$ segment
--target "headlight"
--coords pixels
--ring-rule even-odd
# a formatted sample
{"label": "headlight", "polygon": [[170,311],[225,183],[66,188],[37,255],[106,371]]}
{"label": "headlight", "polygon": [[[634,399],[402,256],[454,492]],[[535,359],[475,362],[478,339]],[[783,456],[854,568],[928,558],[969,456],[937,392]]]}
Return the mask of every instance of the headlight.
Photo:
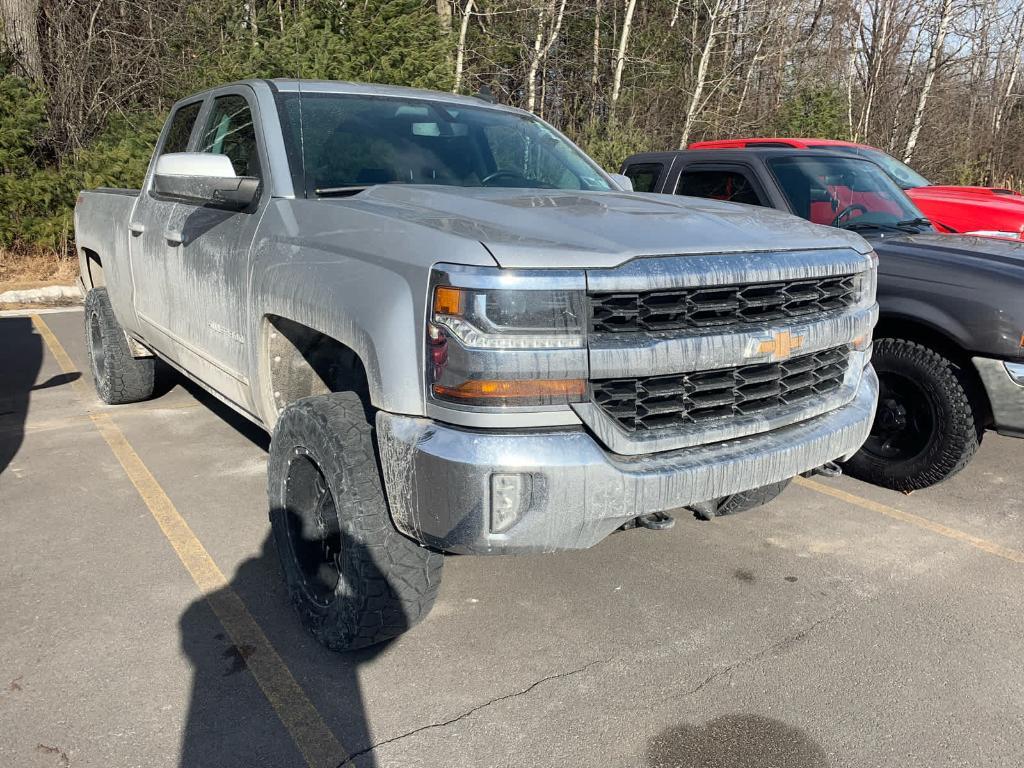
{"label": "headlight", "polygon": [[438,285],[435,289],[432,322],[445,327],[467,347],[494,349],[542,349],[583,347],[585,343],[583,332],[583,296],[580,292],[563,290],[470,289]]}
{"label": "headlight", "polygon": [[439,267],[433,276],[427,330],[427,382],[432,399],[473,408],[496,408],[562,405],[583,400],[586,393],[586,327],[583,273],[503,270]]}
{"label": "headlight", "polygon": [[871,267],[853,276],[853,288],[854,292],[857,297],[857,302],[862,306],[869,306],[875,303],[876,297],[877,272],[879,260],[878,254],[873,249],[870,251]]}

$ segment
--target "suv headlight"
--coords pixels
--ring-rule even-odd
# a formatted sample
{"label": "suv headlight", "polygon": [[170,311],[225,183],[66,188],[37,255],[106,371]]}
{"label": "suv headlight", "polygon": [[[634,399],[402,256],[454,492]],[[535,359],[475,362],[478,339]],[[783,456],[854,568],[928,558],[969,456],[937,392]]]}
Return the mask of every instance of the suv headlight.
{"label": "suv headlight", "polygon": [[582,272],[479,269],[439,266],[432,277],[426,342],[427,382],[432,399],[473,408],[496,408],[562,405],[583,400],[586,393],[586,336],[584,276]]}

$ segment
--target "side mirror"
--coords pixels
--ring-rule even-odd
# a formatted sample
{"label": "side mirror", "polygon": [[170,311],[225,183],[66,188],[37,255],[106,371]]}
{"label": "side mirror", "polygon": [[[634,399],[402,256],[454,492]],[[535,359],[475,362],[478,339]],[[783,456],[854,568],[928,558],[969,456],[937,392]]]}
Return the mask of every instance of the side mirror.
{"label": "side mirror", "polygon": [[152,194],[161,199],[198,205],[205,205],[239,211],[248,208],[259,198],[260,180],[255,177],[240,177],[236,175],[230,159],[224,155],[186,152],[165,154],[158,158],[152,185]]}
{"label": "side mirror", "polygon": [[620,190],[629,192],[634,191],[634,188],[631,179],[625,175],[616,173],[612,173],[610,176],[612,180],[616,183]]}

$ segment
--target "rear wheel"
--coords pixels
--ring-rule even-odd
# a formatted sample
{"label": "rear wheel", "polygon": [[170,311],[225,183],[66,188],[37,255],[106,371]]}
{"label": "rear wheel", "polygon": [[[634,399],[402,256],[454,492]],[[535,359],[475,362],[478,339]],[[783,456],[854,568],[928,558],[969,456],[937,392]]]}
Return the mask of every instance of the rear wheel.
{"label": "rear wheel", "polygon": [[861,450],[845,465],[845,471],[853,477],[896,490],[908,492],[936,484],[960,471],[972,458],[980,443],[982,432],[978,425],[970,395],[970,386],[959,366],[937,352],[918,343],[897,339],[884,339],[876,342],[872,362],[880,381],[879,402],[875,420],[868,438]]}
{"label": "rear wheel", "polygon": [[339,393],[305,398],[287,407],[281,415],[273,433],[268,468],[269,496],[273,534],[291,600],[306,628],[319,642],[333,650],[349,650],[372,645],[394,637],[412,627],[429,613],[440,586],[443,556],[420,546],[398,532],[391,521],[376,455],[373,412],[358,392]]}
{"label": "rear wheel", "polygon": [[116,320],[105,288],[93,288],[86,296],[84,309],[86,344],[93,378],[98,396],[106,404],[122,404],[140,401],[150,397],[154,391],[155,358],[136,358],[132,356],[124,331]]}

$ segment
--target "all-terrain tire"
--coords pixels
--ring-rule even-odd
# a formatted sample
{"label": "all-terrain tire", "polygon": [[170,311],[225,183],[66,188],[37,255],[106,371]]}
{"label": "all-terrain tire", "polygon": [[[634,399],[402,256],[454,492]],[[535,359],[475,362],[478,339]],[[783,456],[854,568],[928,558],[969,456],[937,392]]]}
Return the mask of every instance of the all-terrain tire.
{"label": "all-terrain tire", "polygon": [[373,411],[362,392],[342,392],[297,400],[282,412],[273,432],[268,467],[268,492],[273,536],[292,603],[306,629],[323,645],[337,651],[357,649],[385,641],[408,630],[430,612],[441,582],[443,555],[420,546],[397,531],[390,517],[377,456]]}
{"label": "all-terrain tire", "polygon": [[136,402],[151,397],[154,389],[155,361],[153,357],[137,358],[133,357],[124,331],[117,321],[112,309],[106,288],[94,288],[86,294],[84,310],[86,344],[96,391],[102,401],[112,405]]}
{"label": "all-terrain tire", "polygon": [[719,502],[716,515],[721,516],[735,514],[753,509],[771,502],[782,493],[789,484],[792,479],[787,479],[782,481],[762,486],[743,492],[724,497]]}
{"label": "all-terrain tire", "polygon": [[[868,441],[862,449],[844,465],[845,472],[858,479],[902,492],[909,492],[934,485],[959,472],[971,459],[979,447],[983,432],[972,398],[972,386],[959,365],[920,343],[897,339],[883,339],[875,343],[872,363],[882,382],[878,416]],[[887,376],[914,382],[930,412],[933,427],[926,432],[920,429],[923,446],[916,454],[893,458],[884,456],[878,449],[873,450],[874,440],[880,429],[883,410],[887,399],[886,384]]]}

